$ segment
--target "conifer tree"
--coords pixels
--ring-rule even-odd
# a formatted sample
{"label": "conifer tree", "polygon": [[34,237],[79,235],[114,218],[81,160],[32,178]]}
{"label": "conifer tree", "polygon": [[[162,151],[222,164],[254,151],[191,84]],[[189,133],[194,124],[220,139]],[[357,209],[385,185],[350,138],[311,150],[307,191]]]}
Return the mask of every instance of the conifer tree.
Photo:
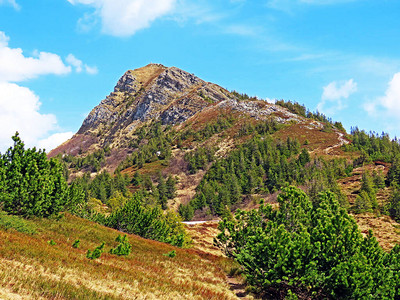
{"label": "conifer tree", "polygon": [[167,180],[166,183],[166,195],[168,199],[172,199],[175,198],[176,194],[176,188],[175,186],[176,182],[174,178],[170,175]]}
{"label": "conifer tree", "polygon": [[17,133],[12,138],[14,143],[1,158],[2,168],[0,176],[4,178],[3,187],[0,187],[3,191],[0,195],[0,203],[2,203],[3,209],[9,213],[19,215],[26,217],[30,216],[47,217],[56,214],[63,209],[66,201],[67,191],[67,185],[63,173],[62,167],[58,161],[54,159],[49,161],[44,150],[28,149],[24,149],[24,144]]}

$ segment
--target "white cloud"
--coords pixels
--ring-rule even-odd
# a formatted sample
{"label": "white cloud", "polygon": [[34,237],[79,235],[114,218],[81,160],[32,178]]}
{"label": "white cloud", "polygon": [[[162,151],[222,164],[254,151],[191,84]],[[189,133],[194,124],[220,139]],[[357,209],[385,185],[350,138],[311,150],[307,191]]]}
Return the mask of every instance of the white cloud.
{"label": "white cloud", "polygon": [[[172,11],[177,0],[66,0],[74,5],[78,4],[89,5],[95,9],[94,15],[86,14],[79,20],[79,24],[84,27],[83,30],[87,30],[89,26],[95,24],[93,20],[94,16],[101,19],[102,29],[103,32],[114,36],[130,36],[136,33],[138,30],[146,28],[150,26],[151,22],[171,12]],[[89,24],[85,21],[90,21]]]}
{"label": "white cloud", "polygon": [[387,90],[384,97],[381,97],[379,100],[381,105],[385,108],[392,114],[398,115],[400,112],[400,72],[395,74],[390,82]]}
{"label": "white cloud", "polygon": [[42,137],[50,131],[56,129],[57,121],[55,116],[51,114],[41,114],[39,111],[41,104],[37,95],[36,95],[28,88],[19,86],[13,83],[0,82],[0,151],[2,152],[12,144],[11,136],[15,134],[16,131],[20,132],[21,137],[27,145],[33,146],[38,139]]}
{"label": "white cloud", "polygon": [[369,114],[374,115],[381,115],[383,108],[383,114],[387,116],[387,115],[395,117],[397,121],[400,111],[400,72],[397,73],[395,73],[393,77],[389,83],[386,91],[384,96],[380,97],[374,102],[368,102],[364,104],[364,108]]}
{"label": "white cloud", "polygon": [[84,70],[86,73],[91,74],[97,74],[98,72],[98,71],[97,67],[91,67],[83,63],[80,59],[76,58],[73,54],[69,54],[66,59],[66,62],[75,68],[76,73],[80,73]]}
{"label": "white cloud", "polygon": [[13,7],[15,8],[13,9],[19,10],[20,8],[20,7],[16,2],[15,0],[0,0],[0,5],[7,4],[12,6]]}
{"label": "white cloud", "polygon": [[37,147],[41,149],[46,149],[46,152],[49,152],[66,141],[72,137],[74,133],[72,132],[66,132],[64,133],[56,133],[52,135],[45,139],[39,140],[37,143]]}
{"label": "white cloud", "polygon": [[87,66],[85,63],[84,67],[85,65],[85,69],[86,73],[93,75],[98,73],[98,69],[97,67],[93,67]]}
{"label": "white cloud", "polygon": [[352,94],[357,91],[357,83],[354,82],[352,78],[341,85],[342,86],[338,86],[338,83],[335,81],[328,84],[327,86],[323,87],[322,101],[323,100],[338,100],[343,98],[346,99]]}
{"label": "white cloud", "polygon": [[70,67],[64,64],[59,56],[55,54],[46,52],[38,52],[34,53],[34,57],[25,57],[21,48],[12,48],[8,47],[9,36],[8,38],[5,33],[0,31],[0,82],[17,82],[35,78],[41,75],[53,74],[60,75],[67,74],[71,71]]}
{"label": "white cloud", "polygon": [[[325,113],[331,115],[335,114],[337,111],[341,110],[347,106],[341,101],[344,99],[348,99],[350,95],[357,91],[357,83],[352,79],[346,81],[341,83],[341,84],[335,81],[331,82],[327,86],[323,87],[323,93],[321,97],[321,102],[317,106],[317,110]],[[329,107],[326,106],[329,102]]]}
{"label": "white cloud", "polygon": [[[4,32],[0,31],[0,143],[0,152],[4,152],[12,143],[11,137],[18,131],[22,139],[28,147],[39,145],[48,149],[53,146],[62,139],[67,138],[72,133],[56,133],[47,138],[48,134],[61,130],[57,125],[56,115],[50,114],[44,114],[40,112],[41,104],[37,95],[30,89],[19,85],[13,82],[19,82],[49,74],[62,75],[70,73],[72,68],[64,63],[58,55],[52,53],[42,52],[35,52],[32,57],[25,57],[21,48],[9,48],[9,38]],[[97,72],[97,68],[88,66],[71,54],[67,58],[67,62],[73,66],[77,71],[80,69],[92,74]]]}
{"label": "white cloud", "polygon": [[82,72],[82,70],[83,62],[75,57],[73,54],[69,54],[66,59],[66,62],[74,67],[75,67],[75,71],[78,73]]}

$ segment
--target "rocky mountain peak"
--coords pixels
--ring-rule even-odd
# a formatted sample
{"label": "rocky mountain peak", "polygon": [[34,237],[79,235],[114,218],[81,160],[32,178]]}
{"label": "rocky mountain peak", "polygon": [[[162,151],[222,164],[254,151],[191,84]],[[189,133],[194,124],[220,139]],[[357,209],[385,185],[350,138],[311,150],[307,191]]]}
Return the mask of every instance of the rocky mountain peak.
{"label": "rocky mountain peak", "polygon": [[272,115],[279,122],[283,123],[291,121],[300,122],[300,117],[289,112],[285,109],[255,98],[244,101],[238,101],[238,94],[232,93],[217,85],[203,80],[192,74],[175,67],[167,67],[160,64],[150,64],[141,68],[126,71],[115,85],[114,90],[93,109],[85,119],[77,134],[71,139],[48,154],[52,156],[62,153],[76,155],[80,153],[89,153],[107,145],[114,149],[121,149],[121,158],[126,155],[125,150],[129,152],[130,142],[135,139],[136,129],[148,122],[156,120],[163,124],[178,125],[190,119],[200,115],[207,116],[218,115],[219,110],[236,112],[258,120],[265,119]]}
{"label": "rocky mountain peak", "polygon": [[168,68],[160,64],[148,64],[148,65],[138,69],[132,70],[128,70],[119,80],[117,84],[114,89],[114,92],[120,92],[135,93],[144,85],[148,83],[162,72]]}
{"label": "rocky mountain peak", "polygon": [[[119,79],[112,92],[95,107],[84,120],[77,134],[73,137],[72,142],[78,137],[86,141],[83,148],[90,151],[108,144],[117,148],[122,147],[132,138],[137,127],[143,123],[152,120],[159,120],[164,124],[176,125],[185,121],[195,114],[207,107],[225,100],[231,100],[236,98],[231,93],[217,85],[202,80],[193,74],[187,72],[175,67],[169,67],[159,64],[151,64],[134,70],[129,70]],[[63,151],[74,153],[78,151],[75,146],[71,149],[67,144],[52,153]]]}

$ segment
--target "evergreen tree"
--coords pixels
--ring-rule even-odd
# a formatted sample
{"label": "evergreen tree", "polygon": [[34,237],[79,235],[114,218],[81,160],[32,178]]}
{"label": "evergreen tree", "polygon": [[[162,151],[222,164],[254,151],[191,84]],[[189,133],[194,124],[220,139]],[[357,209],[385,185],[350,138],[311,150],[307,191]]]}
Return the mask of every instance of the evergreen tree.
{"label": "evergreen tree", "polygon": [[176,186],[175,188],[176,183],[175,179],[170,175],[168,178],[166,182],[166,195],[168,199],[172,199],[175,198],[176,194]]}
{"label": "evergreen tree", "polygon": [[138,173],[140,172],[136,171],[131,181],[132,184],[136,186],[140,186],[142,182],[142,176]]}
{"label": "evergreen tree", "polygon": [[[362,176],[361,187],[360,192],[360,197],[362,197],[367,203],[369,200],[370,204],[367,206],[371,206],[372,210],[378,208],[378,205],[376,196],[376,192],[372,178],[369,172],[365,171]],[[361,193],[361,192],[363,192],[365,193]]]}
{"label": "evergreen tree", "polygon": [[400,189],[398,184],[394,183],[392,185],[392,191],[389,204],[389,212],[390,214],[395,220],[400,222]]}
{"label": "evergreen tree", "polygon": [[320,193],[318,201],[311,202],[304,192],[294,187],[286,187],[278,197],[279,210],[275,210],[269,205],[261,205],[258,210],[244,211],[238,210],[233,218],[226,218],[217,225],[221,232],[215,242],[230,256],[235,258],[240,265],[249,284],[266,298],[281,299],[289,295],[293,295],[293,291],[303,299],[398,299],[400,286],[399,269],[400,247],[396,246],[390,253],[385,253],[371,234],[364,238],[359,230],[355,220],[340,206],[333,193]]}
{"label": "evergreen tree", "polygon": [[25,150],[24,145],[17,132],[12,138],[14,143],[1,158],[2,167],[0,173],[3,178],[0,188],[3,191],[0,194],[0,201],[5,211],[12,214],[21,215],[25,217],[31,216],[46,217],[56,214],[62,210],[66,202],[67,190],[67,185],[63,173],[63,168],[57,160],[48,160],[45,152],[41,150],[37,151],[36,148]]}
{"label": "evergreen tree", "polygon": [[311,159],[308,151],[304,148],[303,149],[300,154],[298,159],[300,164],[303,166],[304,166],[311,161]]}
{"label": "evergreen tree", "polygon": [[160,172],[159,175],[159,181],[157,186],[158,196],[158,202],[164,210],[167,208],[167,203],[168,199],[167,194],[167,186],[164,178]]}

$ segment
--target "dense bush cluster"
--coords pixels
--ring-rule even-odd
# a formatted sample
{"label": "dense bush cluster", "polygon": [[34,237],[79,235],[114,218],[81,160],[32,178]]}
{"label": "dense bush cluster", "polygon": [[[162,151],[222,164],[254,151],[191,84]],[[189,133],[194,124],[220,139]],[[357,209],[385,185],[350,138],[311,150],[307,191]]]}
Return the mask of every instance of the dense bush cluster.
{"label": "dense bush cluster", "polygon": [[25,217],[35,216],[42,217],[47,217],[58,214],[62,210],[69,200],[67,197],[68,193],[68,187],[64,177],[62,167],[57,160],[48,160],[45,152],[41,150],[31,149],[26,149],[18,134],[12,137],[14,145],[8,149],[4,155],[0,155],[0,207],[8,213]]}
{"label": "dense bush cluster", "polygon": [[104,225],[124,232],[136,234],[143,237],[168,243],[180,247],[184,246],[188,242],[183,225],[175,213],[171,212],[163,213],[160,207],[147,207],[142,204],[143,198],[142,194],[136,193],[122,208],[114,212],[104,219]]}
{"label": "dense bush cluster", "polygon": [[354,219],[340,206],[333,193],[321,193],[317,201],[311,201],[304,192],[294,187],[286,187],[278,198],[279,210],[273,210],[270,205],[263,205],[257,210],[236,212],[234,218],[227,218],[219,224],[220,233],[216,241],[226,254],[234,258],[241,264],[248,281],[257,291],[276,299],[282,299],[289,294],[295,294],[302,299],[400,299],[400,248],[398,244],[389,254],[383,251],[371,233],[367,237],[363,237]]}

